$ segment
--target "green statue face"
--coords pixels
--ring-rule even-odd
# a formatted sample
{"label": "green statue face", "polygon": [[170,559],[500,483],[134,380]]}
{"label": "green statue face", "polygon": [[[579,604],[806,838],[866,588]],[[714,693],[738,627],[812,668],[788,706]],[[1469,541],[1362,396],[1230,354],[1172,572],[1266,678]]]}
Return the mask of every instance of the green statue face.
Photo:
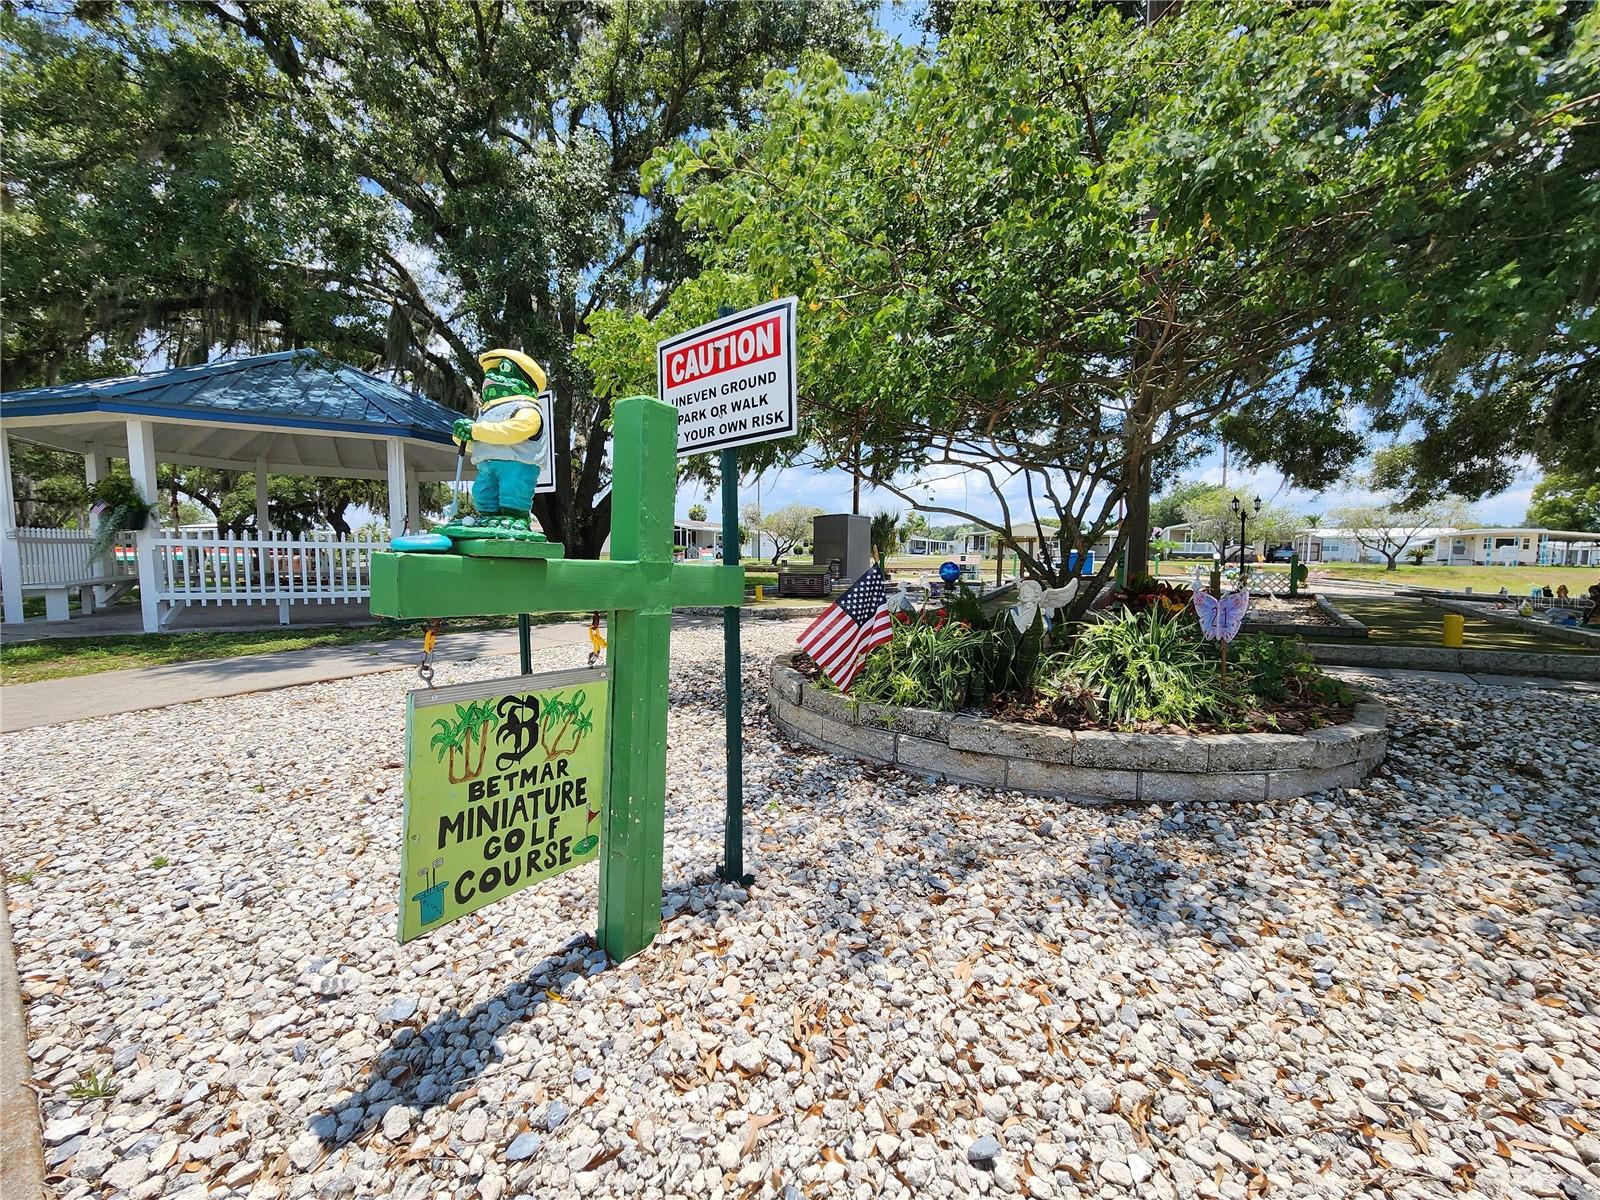
{"label": "green statue face", "polygon": [[511,361],[503,359],[486,371],[482,389],[482,407],[486,408],[507,399],[518,396],[533,398],[537,395],[537,389],[532,379]]}

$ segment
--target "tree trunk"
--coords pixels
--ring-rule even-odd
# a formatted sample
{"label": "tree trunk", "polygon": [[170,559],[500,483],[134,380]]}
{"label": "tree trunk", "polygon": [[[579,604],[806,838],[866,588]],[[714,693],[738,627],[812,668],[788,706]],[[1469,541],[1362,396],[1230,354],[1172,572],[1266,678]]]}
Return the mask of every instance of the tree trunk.
{"label": "tree trunk", "polygon": [[1147,573],[1150,550],[1150,517],[1151,463],[1149,430],[1146,422],[1147,402],[1142,394],[1128,417],[1121,482],[1125,498],[1125,509],[1118,538],[1123,542],[1127,577]]}
{"label": "tree trunk", "polygon": [[1386,571],[1392,571],[1396,570],[1397,564],[1398,551],[1393,553],[1386,551],[1384,552],[1387,562]]}

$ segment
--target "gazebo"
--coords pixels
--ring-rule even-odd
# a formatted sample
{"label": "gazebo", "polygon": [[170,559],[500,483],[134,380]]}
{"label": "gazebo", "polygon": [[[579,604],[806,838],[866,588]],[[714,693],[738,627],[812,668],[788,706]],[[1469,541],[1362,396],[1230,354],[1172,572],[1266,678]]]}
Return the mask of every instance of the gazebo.
{"label": "gazebo", "polygon": [[[286,624],[289,603],[366,600],[370,552],[385,543],[370,536],[343,538],[330,531],[298,537],[275,533],[267,520],[268,473],[387,480],[389,531],[419,526],[419,483],[454,478],[457,452],[450,436],[451,420],[461,414],[311,350],[303,349],[116,378],[0,394],[0,583],[6,623],[21,622],[24,591],[44,592],[49,620],[67,619],[69,590],[79,590],[85,611],[138,583],[143,629],[154,633],[184,604],[276,604]],[[91,563],[89,530],[17,528],[9,441],[14,438],[82,455],[90,484],[105,476],[112,458],[125,458],[134,481],[148,500],[157,497],[157,464],[163,462],[255,473],[257,527],[243,536],[225,537],[216,531],[163,528],[156,516]]]}

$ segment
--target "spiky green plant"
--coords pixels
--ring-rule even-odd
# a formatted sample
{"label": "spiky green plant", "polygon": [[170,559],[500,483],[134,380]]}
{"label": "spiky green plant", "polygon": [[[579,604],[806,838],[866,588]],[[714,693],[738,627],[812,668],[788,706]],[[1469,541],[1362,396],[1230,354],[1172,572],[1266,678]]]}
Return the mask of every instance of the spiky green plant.
{"label": "spiky green plant", "polygon": [[1154,721],[1186,727],[1205,721],[1228,723],[1238,706],[1220,679],[1215,658],[1191,624],[1154,611],[1141,615],[1124,608],[1121,613],[1083,628],[1056,668],[1070,674],[1098,695],[1105,720],[1118,728]]}

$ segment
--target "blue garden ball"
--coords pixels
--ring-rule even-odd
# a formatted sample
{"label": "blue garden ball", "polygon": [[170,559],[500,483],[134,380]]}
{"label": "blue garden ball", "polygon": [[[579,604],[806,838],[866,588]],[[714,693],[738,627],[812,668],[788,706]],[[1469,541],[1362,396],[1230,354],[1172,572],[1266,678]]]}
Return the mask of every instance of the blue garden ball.
{"label": "blue garden ball", "polygon": [[940,565],[939,572],[940,578],[947,584],[954,584],[961,578],[961,568],[954,561],[947,561]]}

